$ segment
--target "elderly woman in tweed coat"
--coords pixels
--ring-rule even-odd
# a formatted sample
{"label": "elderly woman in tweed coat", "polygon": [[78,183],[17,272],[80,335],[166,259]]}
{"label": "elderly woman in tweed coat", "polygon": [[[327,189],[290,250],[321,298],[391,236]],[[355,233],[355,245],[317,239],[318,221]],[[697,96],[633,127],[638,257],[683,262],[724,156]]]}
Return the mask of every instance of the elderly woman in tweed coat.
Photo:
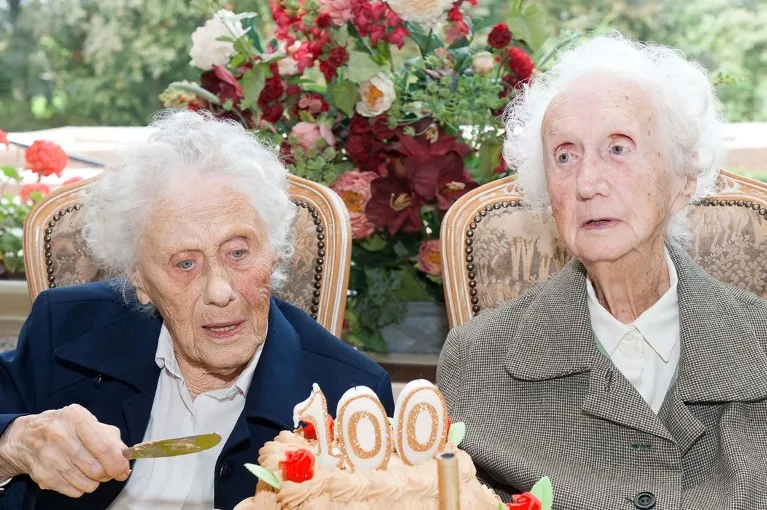
{"label": "elderly woman in tweed coat", "polygon": [[481,478],[503,497],[528,489],[542,476],[549,475],[555,488],[554,508],[559,510],[704,509],[767,509],[767,303],[748,292],[718,282],[698,267],[682,248],[687,204],[711,191],[723,156],[723,134],[717,101],[703,69],[668,48],[633,43],[616,36],[595,38],[563,55],[551,70],[535,79],[507,109],[506,159],[517,172],[527,203],[550,208],[563,241],[573,259],[559,274],[517,299],[450,332],[436,374],[453,419],[467,422],[464,446],[475,462]]}

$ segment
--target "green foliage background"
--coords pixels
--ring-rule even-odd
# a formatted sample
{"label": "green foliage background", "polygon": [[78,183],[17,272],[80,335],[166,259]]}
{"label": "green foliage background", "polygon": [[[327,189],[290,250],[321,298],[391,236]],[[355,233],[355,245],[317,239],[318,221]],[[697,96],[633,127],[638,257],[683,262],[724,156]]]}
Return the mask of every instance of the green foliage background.
{"label": "green foliage background", "polygon": [[[68,125],[143,125],[161,105],[156,96],[172,81],[195,78],[198,73],[188,65],[192,31],[206,20],[191,0],[0,0],[0,128],[10,132]],[[482,0],[472,13],[475,31],[506,21],[514,31],[535,39],[549,38],[542,55],[563,40],[590,30],[617,29],[635,38],[676,46],[689,57],[700,60],[712,73],[731,122],[767,120],[767,2],[756,0]],[[271,23],[267,0],[232,0],[228,2],[237,11],[257,11],[263,34]]]}

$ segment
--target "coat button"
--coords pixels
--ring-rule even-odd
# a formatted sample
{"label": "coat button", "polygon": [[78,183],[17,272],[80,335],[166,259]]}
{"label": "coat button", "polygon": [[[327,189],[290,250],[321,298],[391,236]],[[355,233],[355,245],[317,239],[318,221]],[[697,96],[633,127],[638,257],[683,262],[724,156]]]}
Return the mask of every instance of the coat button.
{"label": "coat button", "polygon": [[651,492],[644,491],[637,494],[634,499],[634,504],[636,509],[641,510],[650,510],[656,507],[656,496]]}
{"label": "coat button", "polygon": [[219,476],[222,481],[225,481],[231,477],[233,469],[231,460],[227,460],[222,463],[220,469]]}
{"label": "coat button", "polygon": [[102,382],[102,374],[98,373],[93,379],[94,383],[97,388],[100,387],[100,386]]}

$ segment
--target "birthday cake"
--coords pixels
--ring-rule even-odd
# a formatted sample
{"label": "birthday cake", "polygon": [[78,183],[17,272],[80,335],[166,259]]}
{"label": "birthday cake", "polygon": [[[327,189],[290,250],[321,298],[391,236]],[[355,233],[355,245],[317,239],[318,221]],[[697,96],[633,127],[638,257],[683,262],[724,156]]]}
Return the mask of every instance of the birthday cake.
{"label": "birthday cake", "polygon": [[246,465],[259,479],[255,497],[240,503],[234,510],[266,510],[439,509],[440,490],[437,457],[446,453],[457,466],[457,490],[461,509],[496,510],[505,507],[496,494],[477,480],[475,466],[468,454],[458,448],[465,429],[462,424],[450,424],[443,396],[433,384],[423,379],[408,384],[399,395],[393,419],[389,419],[375,393],[368,388],[358,387],[348,390],[339,401],[335,423],[327,412],[325,397],[316,385],[308,399],[294,407],[295,431],[283,431],[272,441],[266,443],[259,452],[258,465]]}

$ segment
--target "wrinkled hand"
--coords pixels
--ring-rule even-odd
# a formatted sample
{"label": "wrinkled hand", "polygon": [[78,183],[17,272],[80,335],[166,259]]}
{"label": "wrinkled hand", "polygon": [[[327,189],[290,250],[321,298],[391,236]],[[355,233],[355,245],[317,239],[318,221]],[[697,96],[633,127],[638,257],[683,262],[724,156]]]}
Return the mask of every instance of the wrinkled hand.
{"label": "wrinkled hand", "polygon": [[95,491],[99,484],[113,479],[124,481],[130,474],[129,462],[121,452],[127,447],[121,440],[118,428],[100,423],[92,414],[80,405],[74,404],[58,410],[50,410],[37,415],[30,415],[17,418],[0,438],[0,458],[11,472],[3,474],[28,474],[41,488],[53,490],[73,498]]}

